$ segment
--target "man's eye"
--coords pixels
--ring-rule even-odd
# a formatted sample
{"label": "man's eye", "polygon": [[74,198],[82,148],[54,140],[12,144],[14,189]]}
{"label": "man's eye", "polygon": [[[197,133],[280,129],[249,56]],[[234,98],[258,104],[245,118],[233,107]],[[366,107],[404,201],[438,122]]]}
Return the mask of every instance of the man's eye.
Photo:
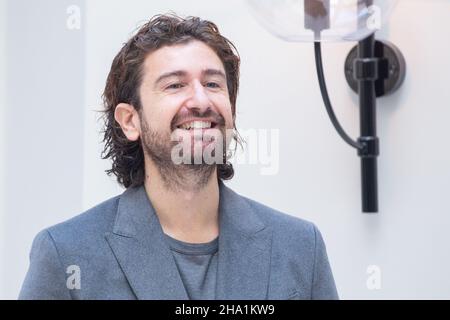
{"label": "man's eye", "polygon": [[206,85],[207,87],[212,88],[218,88],[220,87],[219,84],[218,84],[214,82],[208,82]]}
{"label": "man's eye", "polygon": [[174,83],[176,84],[172,84],[167,87],[167,89],[178,89],[183,87],[183,84],[179,83]]}

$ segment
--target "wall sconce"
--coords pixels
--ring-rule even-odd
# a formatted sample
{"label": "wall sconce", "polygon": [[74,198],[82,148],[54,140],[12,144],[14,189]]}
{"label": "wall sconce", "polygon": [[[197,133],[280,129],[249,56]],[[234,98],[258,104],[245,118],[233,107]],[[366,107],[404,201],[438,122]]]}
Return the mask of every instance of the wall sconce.
{"label": "wall sconce", "polygon": [[[320,89],[327,112],[333,125],[344,141],[357,150],[361,160],[362,211],[366,213],[378,213],[377,158],[379,154],[379,141],[376,128],[376,98],[392,93],[401,86],[406,74],[406,64],[402,53],[392,43],[375,40],[375,33],[387,21],[398,0],[246,0],[250,7],[256,19],[268,30],[273,34],[287,41],[296,42],[314,42],[316,66]],[[335,115],[329,98],[322,65],[321,42],[329,41],[359,41],[347,56],[344,69],[347,81],[351,88],[359,95],[360,117],[360,136],[356,141],[349,137],[340,124]]]}

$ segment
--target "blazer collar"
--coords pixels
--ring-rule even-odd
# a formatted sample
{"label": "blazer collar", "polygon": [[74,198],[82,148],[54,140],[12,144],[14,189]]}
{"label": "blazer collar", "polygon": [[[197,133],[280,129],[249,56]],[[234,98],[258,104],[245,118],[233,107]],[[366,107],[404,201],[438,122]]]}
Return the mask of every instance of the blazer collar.
{"label": "blazer collar", "polygon": [[[115,223],[112,232],[105,235],[107,240],[131,287],[138,299],[189,299],[169,247],[164,238],[164,234],[157,215],[147,195],[145,188],[141,186],[136,188],[129,188],[120,196]],[[220,180],[219,185],[219,239],[218,262],[216,282],[216,299],[267,299],[267,294],[270,269],[271,229],[259,217],[246,200],[228,188]]]}

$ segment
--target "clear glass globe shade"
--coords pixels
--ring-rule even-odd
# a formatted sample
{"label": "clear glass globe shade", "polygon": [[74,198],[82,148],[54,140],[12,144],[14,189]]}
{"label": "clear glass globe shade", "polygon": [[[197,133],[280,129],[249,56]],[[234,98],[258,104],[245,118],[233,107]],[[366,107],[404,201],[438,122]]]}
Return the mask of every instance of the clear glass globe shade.
{"label": "clear glass globe shade", "polygon": [[398,1],[394,0],[246,0],[251,11],[257,20],[271,33],[285,40],[296,42],[329,41],[359,41],[378,30],[385,24]]}

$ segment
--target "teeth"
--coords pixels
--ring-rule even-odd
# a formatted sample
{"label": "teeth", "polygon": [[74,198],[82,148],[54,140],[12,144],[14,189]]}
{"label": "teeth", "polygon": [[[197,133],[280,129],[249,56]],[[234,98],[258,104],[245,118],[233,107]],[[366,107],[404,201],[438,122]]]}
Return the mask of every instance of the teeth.
{"label": "teeth", "polygon": [[205,121],[194,121],[186,123],[185,123],[179,126],[182,129],[188,130],[191,129],[196,129],[211,128],[211,122]]}

